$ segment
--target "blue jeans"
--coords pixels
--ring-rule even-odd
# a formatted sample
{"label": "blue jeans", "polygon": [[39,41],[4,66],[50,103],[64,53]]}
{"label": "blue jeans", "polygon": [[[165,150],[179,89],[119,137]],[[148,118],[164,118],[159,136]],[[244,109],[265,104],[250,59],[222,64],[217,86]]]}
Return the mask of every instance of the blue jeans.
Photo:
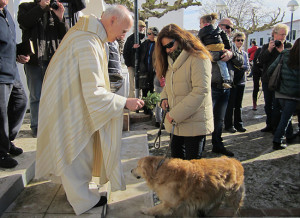
{"label": "blue jeans", "polygon": [[43,81],[46,69],[47,69],[48,63],[44,63],[46,64],[41,64],[40,66],[25,64],[24,67],[25,73],[26,75],[28,88],[30,93],[29,97],[30,101],[30,105],[31,123],[30,127],[34,130],[37,130],[38,126],[38,115],[40,99],[42,86]]}
{"label": "blue jeans", "polygon": [[27,98],[23,85],[21,81],[15,80],[13,84],[0,84],[0,153],[4,154],[8,153],[11,145],[11,141],[15,139],[19,131],[22,124],[25,113],[26,112]]}
{"label": "blue jeans", "polygon": [[223,61],[217,61],[217,63],[219,67],[221,76],[222,76],[223,80],[230,80],[230,77],[227,65],[227,63]]}
{"label": "blue jeans", "polygon": [[227,106],[230,93],[230,89],[221,89],[212,87],[212,97],[213,107],[214,127],[214,131],[212,134],[212,144],[214,148],[220,149],[224,147],[223,140],[221,136],[222,134],[223,123]]}
{"label": "blue jeans", "polygon": [[298,101],[287,99],[283,99],[279,98],[278,100],[281,106],[282,111],[281,114],[281,118],[279,123],[277,127],[274,135],[273,142],[282,143],[285,135],[286,137],[287,138],[291,138],[293,134],[293,129],[291,121],[293,113],[295,112],[298,102]]}

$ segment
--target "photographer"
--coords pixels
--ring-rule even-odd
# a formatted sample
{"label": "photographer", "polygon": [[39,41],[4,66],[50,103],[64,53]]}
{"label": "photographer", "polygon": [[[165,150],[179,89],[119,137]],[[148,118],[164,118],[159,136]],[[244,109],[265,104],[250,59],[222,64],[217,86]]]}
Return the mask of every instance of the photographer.
{"label": "photographer", "polygon": [[33,43],[35,54],[31,56],[30,61],[24,65],[24,70],[26,75],[28,88],[30,93],[30,99],[31,127],[33,137],[36,137],[38,126],[38,116],[39,106],[42,84],[45,72],[50,61],[53,55],[57,49],[62,39],[68,30],[68,26],[65,21],[64,14],[64,6],[59,1],[53,0],[36,0],[33,2],[20,3],[17,20],[22,30],[22,41],[25,42],[31,40]]}
{"label": "photographer", "polygon": [[[272,132],[276,127],[278,123],[280,118],[279,105],[274,102],[274,91],[269,90],[268,87],[269,78],[266,73],[269,67],[275,60],[278,56],[284,49],[293,47],[290,42],[286,42],[286,37],[288,33],[289,29],[287,25],[283,24],[277,24],[272,31],[272,38],[269,43],[263,45],[261,52],[258,58],[260,63],[263,65],[262,80],[262,87],[264,95],[265,107],[264,107],[266,115],[266,127],[261,130],[263,132]],[[273,116],[273,121],[272,119]]]}

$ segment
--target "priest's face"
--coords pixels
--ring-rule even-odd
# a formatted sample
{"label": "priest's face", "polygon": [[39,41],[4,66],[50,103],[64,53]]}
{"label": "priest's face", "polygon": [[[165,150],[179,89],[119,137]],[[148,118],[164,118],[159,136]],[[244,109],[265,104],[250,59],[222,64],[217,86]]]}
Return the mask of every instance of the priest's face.
{"label": "priest's face", "polygon": [[133,21],[131,17],[126,17],[122,19],[120,19],[116,18],[115,22],[113,22],[111,27],[111,31],[108,31],[108,41],[112,42],[118,39],[124,39],[126,34],[131,28],[133,24]]}

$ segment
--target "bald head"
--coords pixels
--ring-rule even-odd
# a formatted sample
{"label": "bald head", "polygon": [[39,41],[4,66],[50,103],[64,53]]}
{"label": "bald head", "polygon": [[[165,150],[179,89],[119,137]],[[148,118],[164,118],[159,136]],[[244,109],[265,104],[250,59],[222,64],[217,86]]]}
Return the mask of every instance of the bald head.
{"label": "bald head", "polygon": [[130,12],[129,12],[127,8],[121,5],[113,5],[115,6],[108,7],[103,13],[101,18],[101,22],[103,25],[106,31],[108,37],[108,41],[112,42],[116,40],[117,39],[123,39],[128,31],[130,30],[133,24],[133,19]]}
{"label": "bald head", "polygon": [[233,21],[232,23],[231,19],[227,18],[222,19],[219,23],[218,26],[223,30],[224,30],[229,36],[234,29],[233,26]]}

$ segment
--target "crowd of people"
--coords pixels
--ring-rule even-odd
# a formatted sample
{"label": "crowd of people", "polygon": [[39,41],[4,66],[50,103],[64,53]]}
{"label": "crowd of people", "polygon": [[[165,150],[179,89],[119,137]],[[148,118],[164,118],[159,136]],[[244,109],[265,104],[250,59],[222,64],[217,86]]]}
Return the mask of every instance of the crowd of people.
{"label": "crowd of people", "polygon": [[[212,134],[212,152],[231,156],[235,154],[226,148],[222,138],[223,129],[231,133],[247,131],[243,122],[242,105],[248,71],[253,79],[253,110],[257,110],[257,98],[261,79],[265,102],[266,126],[261,132],[274,132],[273,149],[277,150],[286,148],[284,141],[291,143],[297,134],[293,130],[291,120],[293,115],[297,113],[299,118],[300,87],[299,58],[299,38],[292,44],[287,42],[288,27],[284,24],[278,24],[273,28],[271,40],[260,48],[252,41],[248,52],[244,51],[245,34],[234,30],[234,22],[228,18],[222,18],[216,26],[217,15],[213,13],[200,17],[200,30],[196,36],[174,24],[168,24],[160,30],[156,27],[148,27],[144,21],[138,21],[139,43],[134,42],[134,33],[128,37],[123,48],[119,48],[120,43],[124,42],[126,33],[131,30],[133,23],[133,16],[126,7],[119,5],[108,7],[99,18],[92,15],[81,17],[78,22],[78,12],[85,7],[83,0],[73,5],[57,1],[56,6],[50,5],[50,0],[37,0],[33,2],[20,4],[17,19],[22,32],[22,42],[32,41],[34,54],[16,54],[16,43],[15,24],[7,8],[8,0],[0,0],[0,42],[0,60],[0,168],[14,168],[19,163],[12,157],[22,154],[23,150],[13,144],[22,123],[27,105],[27,97],[19,75],[16,62],[23,64],[29,90],[29,96],[32,136],[37,137],[36,178],[48,177],[63,184],[68,200],[78,215],[92,208],[106,203],[108,199],[89,189],[92,176],[100,177],[99,183],[103,184],[110,180],[112,190],[125,190],[125,183],[120,158],[123,112],[124,108],[134,111],[143,110],[146,115],[155,116],[155,126],[165,128],[170,134],[171,157],[190,160],[201,158],[205,145],[207,135]],[[120,96],[112,91],[111,75],[122,74],[120,50],[123,52],[124,61],[129,73],[129,96]],[[280,85],[274,92],[268,88],[269,79],[279,63],[282,63]],[[156,104],[154,112],[145,106],[145,102],[138,97],[145,97],[149,93],[160,92],[161,102]],[[66,16],[65,7],[72,10],[73,14]],[[136,93],[138,86],[142,91],[142,96]],[[163,109],[166,113],[163,121]]]}

